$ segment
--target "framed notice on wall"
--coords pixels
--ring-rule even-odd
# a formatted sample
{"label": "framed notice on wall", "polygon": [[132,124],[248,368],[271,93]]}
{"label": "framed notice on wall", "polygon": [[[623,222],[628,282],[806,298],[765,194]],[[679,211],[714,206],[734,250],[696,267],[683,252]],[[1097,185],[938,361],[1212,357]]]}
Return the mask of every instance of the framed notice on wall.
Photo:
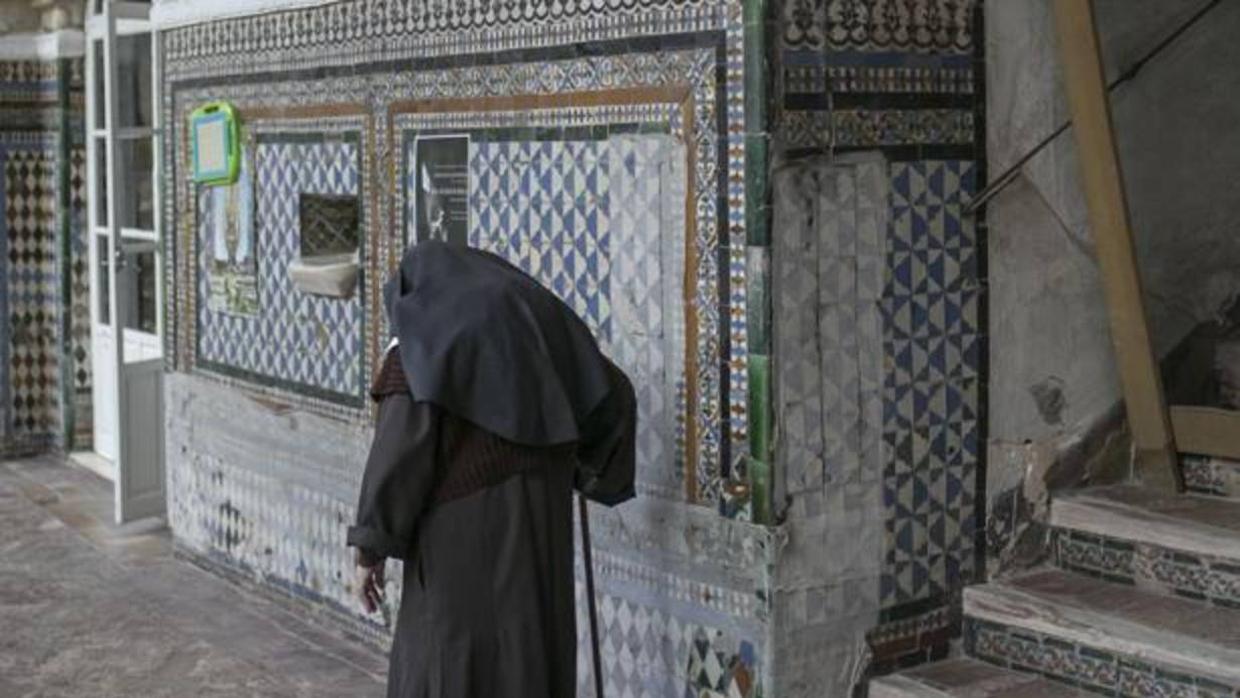
{"label": "framed notice on wall", "polygon": [[418,243],[430,240],[440,240],[462,245],[467,244],[469,219],[469,137],[464,135],[418,137],[416,141],[413,177],[410,183],[415,204],[414,239],[410,241]]}
{"label": "framed notice on wall", "polygon": [[241,170],[241,143],[239,123],[231,104],[216,102],[197,108],[190,116],[190,128],[193,150],[192,174],[195,182],[206,185],[229,185],[236,182]]}

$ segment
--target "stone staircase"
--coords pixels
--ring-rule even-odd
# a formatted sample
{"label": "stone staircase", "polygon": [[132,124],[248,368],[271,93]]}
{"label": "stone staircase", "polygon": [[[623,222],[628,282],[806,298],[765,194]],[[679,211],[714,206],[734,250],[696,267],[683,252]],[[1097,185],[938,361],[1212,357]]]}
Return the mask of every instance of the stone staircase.
{"label": "stone staircase", "polygon": [[874,680],[870,686],[870,698],[948,697],[1007,698],[1108,695],[1128,697],[1167,696],[1240,698],[1240,492],[1229,485],[1240,480],[1240,464],[1214,461],[1210,469],[1226,487],[1195,487],[1185,495],[1161,495],[1130,486],[1096,488],[1058,495],[1051,505],[1052,555],[1050,566],[964,590],[965,658],[951,659]]}

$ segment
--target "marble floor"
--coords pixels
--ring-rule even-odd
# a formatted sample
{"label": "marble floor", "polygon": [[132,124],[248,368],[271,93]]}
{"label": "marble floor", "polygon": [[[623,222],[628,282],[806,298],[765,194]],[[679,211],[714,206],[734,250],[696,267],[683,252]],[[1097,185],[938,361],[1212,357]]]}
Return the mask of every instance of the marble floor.
{"label": "marble floor", "polygon": [[263,599],[174,557],[167,529],[157,522],[119,527],[111,523],[111,484],[94,475],[49,457],[0,463],[0,697],[9,698],[227,696],[231,698],[265,696],[382,696],[386,656],[342,635],[302,621],[290,607]]}

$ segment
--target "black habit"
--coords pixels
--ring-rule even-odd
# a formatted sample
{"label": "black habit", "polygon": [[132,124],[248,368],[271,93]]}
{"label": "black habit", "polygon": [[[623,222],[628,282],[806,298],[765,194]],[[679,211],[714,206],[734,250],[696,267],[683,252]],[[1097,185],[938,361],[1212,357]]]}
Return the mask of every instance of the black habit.
{"label": "black habit", "polygon": [[[393,327],[401,343],[389,350],[372,391],[379,404],[378,422],[361,489],[356,525],[348,530],[348,540],[364,558],[405,560],[403,593],[391,652],[388,698],[570,698],[576,694],[576,636],[574,594],[572,489],[611,506],[633,496],[636,402],[630,381],[590,343],[580,345],[576,316],[558,318],[549,303],[530,316],[527,300],[516,303],[534,322],[497,329],[496,339],[484,339],[465,323],[457,323],[456,336],[471,337],[464,355],[449,345],[440,347],[439,369],[450,366],[448,375],[433,379],[437,393],[421,396],[408,369],[434,370],[435,360],[411,357],[405,351],[411,332],[427,333],[427,328]],[[557,366],[546,360],[538,368],[549,381],[564,377],[564,385],[544,386],[530,409],[552,406],[539,415],[504,415],[502,406],[518,404],[498,394],[520,383],[511,381],[497,389],[489,405],[472,403],[487,394],[472,377],[459,377],[470,361],[488,361],[488,345],[510,353],[536,346],[547,337],[521,338],[528,329],[545,330],[551,318],[550,334],[569,339],[572,364]],[[389,290],[389,311],[398,326],[401,315],[392,302],[417,290],[418,278],[409,274],[411,252],[402,266],[404,289]],[[580,386],[571,386],[572,372],[583,368],[588,374],[600,367],[605,381],[600,391],[593,374]],[[472,301],[485,301],[477,283],[466,284]],[[451,393],[453,380],[465,380],[467,396]],[[487,273],[495,273],[497,262],[485,259]],[[508,364],[507,371],[520,371],[523,363]],[[483,428],[483,419],[499,427]]]}

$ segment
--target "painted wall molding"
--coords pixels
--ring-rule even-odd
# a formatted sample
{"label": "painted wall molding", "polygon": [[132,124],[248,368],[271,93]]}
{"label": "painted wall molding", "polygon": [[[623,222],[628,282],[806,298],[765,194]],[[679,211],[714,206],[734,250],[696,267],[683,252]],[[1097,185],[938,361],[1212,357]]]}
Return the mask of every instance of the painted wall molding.
{"label": "painted wall molding", "polygon": [[51,60],[85,56],[85,42],[83,32],[76,30],[61,30],[61,31],[41,33],[18,33],[0,37],[0,60],[12,61],[27,60]]}

